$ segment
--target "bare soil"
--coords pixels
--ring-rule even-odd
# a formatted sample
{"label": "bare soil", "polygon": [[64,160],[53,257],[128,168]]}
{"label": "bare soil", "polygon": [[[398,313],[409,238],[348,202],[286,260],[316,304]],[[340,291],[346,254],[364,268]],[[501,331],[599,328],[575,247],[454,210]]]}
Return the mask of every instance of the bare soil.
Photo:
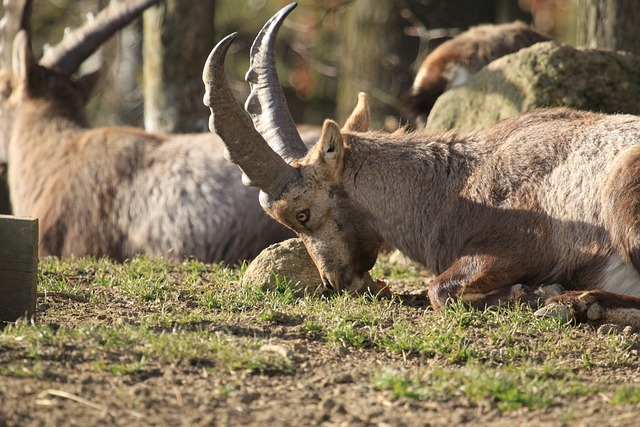
{"label": "bare soil", "polygon": [[[140,373],[120,375],[88,368],[89,355],[74,350],[72,342],[64,355],[43,361],[46,371],[38,376],[0,375],[0,426],[335,426],[451,426],[455,425],[528,426],[637,426],[640,408],[631,404],[611,405],[606,395],[570,398],[564,404],[539,410],[500,411],[493,400],[475,403],[461,397],[443,401],[397,398],[389,391],[372,388],[371,376],[381,369],[395,368],[399,370],[443,364],[438,358],[408,357],[379,351],[336,345],[312,334],[302,333],[294,321],[265,325],[239,319],[231,325],[207,325],[215,329],[223,327],[238,337],[269,337],[269,350],[285,354],[293,369],[287,373],[258,374],[245,371],[219,372],[209,370],[206,363],[147,365]],[[108,304],[91,304],[88,299],[44,296],[40,297],[38,323],[57,327],[64,325],[134,323],[140,314],[158,307],[133,301],[113,288],[102,288],[98,291],[110,294]],[[591,374],[595,384],[614,384],[638,375],[640,362],[617,370],[594,368]],[[405,292],[402,282],[392,283],[396,293],[405,295],[407,316],[420,316],[428,303],[414,289]],[[20,350],[0,346],[0,365],[22,359],[29,368],[28,356]],[[79,290],[90,285],[79,283]],[[584,334],[595,334],[585,329]]]}

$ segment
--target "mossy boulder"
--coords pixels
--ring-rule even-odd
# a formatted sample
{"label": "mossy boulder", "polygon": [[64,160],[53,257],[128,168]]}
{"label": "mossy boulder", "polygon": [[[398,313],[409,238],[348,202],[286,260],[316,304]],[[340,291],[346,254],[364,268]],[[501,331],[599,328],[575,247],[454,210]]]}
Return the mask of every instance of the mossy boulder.
{"label": "mossy boulder", "polygon": [[629,53],[589,49],[579,49],[555,42],[543,42],[504,57],[489,64],[466,83],[448,91],[438,98],[428,118],[427,130],[455,129],[463,132],[485,128],[506,118],[540,107],[570,106],[575,108],[610,113],[621,113],[640,114],[640,57]]}

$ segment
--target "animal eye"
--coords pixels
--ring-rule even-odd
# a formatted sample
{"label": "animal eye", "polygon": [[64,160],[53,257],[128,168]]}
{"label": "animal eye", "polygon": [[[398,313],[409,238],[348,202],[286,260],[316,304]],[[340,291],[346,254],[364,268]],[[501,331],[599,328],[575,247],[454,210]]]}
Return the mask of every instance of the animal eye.
{"label": "animal eye", "polygon": [[310,218],[310,211],[307,209],[301,211],[296,214],[296,218],[300,223],[304,225]]}

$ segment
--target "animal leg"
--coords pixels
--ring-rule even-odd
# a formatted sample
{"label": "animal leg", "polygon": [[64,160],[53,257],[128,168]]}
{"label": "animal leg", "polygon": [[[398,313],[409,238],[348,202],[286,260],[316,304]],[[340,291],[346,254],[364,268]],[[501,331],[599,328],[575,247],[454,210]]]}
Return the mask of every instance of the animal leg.
{"label": "animal leg", "polygon": [[587,291],[569,291],[561,295],[553,297],[546,301],[544,306],[538,310],[535,315],[558,318],[564,322],[570,322],[587,323],[597,326],[604,324],[613,324],[621,326],[629,326],[640,330],[640,298],[633,297],[599,290],[591,290]]}
{"label": "animal leg", "polygon": [[621,248],[629,258],[636,270],[640,272],[640,219],[640,178],[638,174],[640,170],[640,147],[636,146],[629,149],[618,158],[613,165],[605,186],[603,204],[603,216],[608,225],[612,241],[616,247]]}
{"label": "animal leg", "polygon": [[509,266],[498,258],[486,256],[467,256],[459,259],[449,268],[437,277],[428,290],[428,294],[432,305],[435,309],[442,308],[447,302],[456,300],[467,303],[476,308],[481,309],[491,306],[508,304],[517,302],[527,304],[533,307],[539,307],[545,300],[561,294],[564,290],[558,285],[554,285],[538,287],[525,286],[519,283],[523,279],[520,270]]}

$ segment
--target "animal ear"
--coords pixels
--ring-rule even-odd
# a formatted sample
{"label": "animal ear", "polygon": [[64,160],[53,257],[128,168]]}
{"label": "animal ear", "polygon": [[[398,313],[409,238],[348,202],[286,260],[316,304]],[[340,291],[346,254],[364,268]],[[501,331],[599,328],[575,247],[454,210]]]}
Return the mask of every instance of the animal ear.
{"label": "animal ear", "polygon": [[331,120],[326,120],[323,125],[321,136],[314,148],[314,159],[318,165],[326,168],[327,177],[337,182],[341,179],[342,173],[344,153],[344,147],[343,138],[339,127],[337,123]]}
{"label": "animal ear", "polygon": [[342,131],[361,132],[365,132],[369,130],[370,124],[370,113],[367,94],[361,91],[358,95],[358,99],[357,104],[344,126]]}
{"label": "animal ear", "polygon": [[26,88],[32,67],[35,65],[35,61],[31,47],[29,37],[25,31],[21,30],[16,35],[13,42],[12,59],[12,69],[13,73]]}

